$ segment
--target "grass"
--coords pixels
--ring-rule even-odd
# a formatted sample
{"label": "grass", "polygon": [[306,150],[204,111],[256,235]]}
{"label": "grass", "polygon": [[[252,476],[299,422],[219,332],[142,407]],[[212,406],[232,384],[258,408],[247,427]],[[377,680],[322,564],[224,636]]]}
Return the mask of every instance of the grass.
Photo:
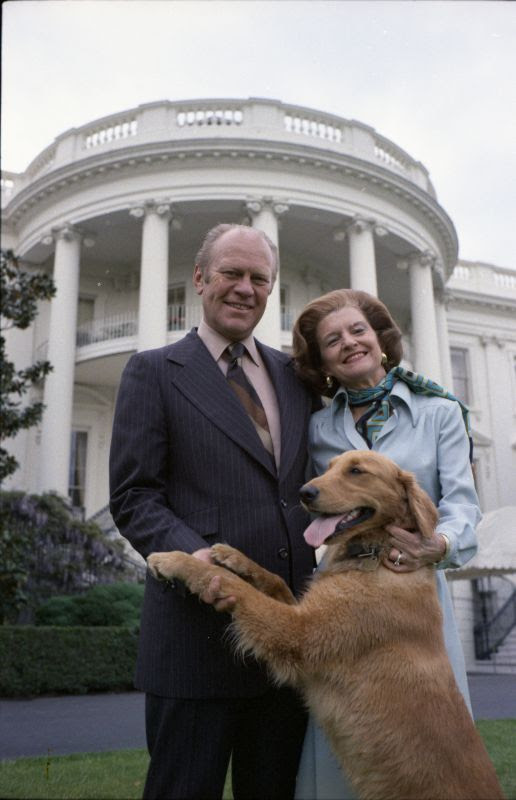
{"label": "grass", "polygon": [[[146,751],[136,749],[101,753],[25,758],[0,761],[0,798],[24,800],[94,800],[136,800],[142,797],[146,772],[149,758]],[[224,800],[232,800],[229,775],[224,792]]]}
{"label": "grass", "polygon": [[[148,761],[148,756],[145,750],[123,750],[107,753],[29,758],[0,762],[0,797],[9,800],[87,800],[131,800],[141,798]],[[513,745],[516,738],[516,719],[479,721],[477,725],[493,762],[508,800],[516,800],[516,761],[513,755]],[[224,800],[232,800],[229,776],[224,793]]]}
{"label": "grass", "polygon": [[476,724],[495,767],[501,784],[508,800],[516,800],[516,759],[514,753],[514,744],[516,740],[516,719],[507,719],[503,720],[480,720]]}

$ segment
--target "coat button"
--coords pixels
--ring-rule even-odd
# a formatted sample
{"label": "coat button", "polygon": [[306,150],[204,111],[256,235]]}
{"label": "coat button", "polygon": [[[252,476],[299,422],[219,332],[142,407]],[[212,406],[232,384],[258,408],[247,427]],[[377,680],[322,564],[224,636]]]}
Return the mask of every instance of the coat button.
{"label": "coat button", "polygon": [[278,551],[278,555],[281,559],[285,559],[288,558],[289,553],[287,548],[283,547],[281,547]]}
{"label": "coat button", "polygon": [[280,504],[282,508],[287,508],[288,504],[286,500],[282,498],[280,501]]}

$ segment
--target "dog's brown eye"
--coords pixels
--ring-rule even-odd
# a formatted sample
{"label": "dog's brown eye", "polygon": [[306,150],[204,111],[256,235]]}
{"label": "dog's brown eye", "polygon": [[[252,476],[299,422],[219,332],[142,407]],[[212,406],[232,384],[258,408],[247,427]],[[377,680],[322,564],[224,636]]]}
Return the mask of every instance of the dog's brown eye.
{"label": "dog's brown eye", "polygon": [[354,467],[350,469],[350,473],[353,474],[363,474],[363,471],[361,470],[357,467]]}

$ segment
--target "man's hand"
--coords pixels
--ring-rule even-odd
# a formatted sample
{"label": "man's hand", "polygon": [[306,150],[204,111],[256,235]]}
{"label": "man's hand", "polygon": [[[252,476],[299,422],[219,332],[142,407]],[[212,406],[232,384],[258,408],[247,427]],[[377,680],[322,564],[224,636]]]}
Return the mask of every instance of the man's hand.
{"label": "man's hand", "polygon": [[210,564],[214,563],[212,557],[210,548],[202,548],[192,553],[192,556],[200,560]]}
{"label": "man's hand", "polygon": [[[221,578],[214,575],[205,591],[200,595],[200,599],[207,604],[211,605],[219,612],[231,612],[234,608],[236,604],[236,598],[233,596],[227,596],[222,593],[221,586]],[[213,564],[217,563],[213,560],[211,548],[202,548],[192,553],[192,556],[206,563]]]}
{"label": "man's hand", "polygon": [[232,595],[226,595],[222,592],[221,585],[221,578],[218,576],[214,576],[206,589],[200,596],[201,600],[206,603],[213,605],[216,611],[221,612],[227,612],[231,613],[234,609],[236,604],[236,597]]}

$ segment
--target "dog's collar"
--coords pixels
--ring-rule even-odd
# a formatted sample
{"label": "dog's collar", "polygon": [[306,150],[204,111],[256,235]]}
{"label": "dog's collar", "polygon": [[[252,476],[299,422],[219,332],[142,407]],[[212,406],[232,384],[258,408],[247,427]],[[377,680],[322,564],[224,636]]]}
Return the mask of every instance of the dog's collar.
{"label": "dog's collar", "polygon": [[367,544],[367,545],[360,541],[354,542],[352,541],[348,544],[346,554],[348,558],[373,559],[378,559],[380,554],[380,545],[376,544]]}

